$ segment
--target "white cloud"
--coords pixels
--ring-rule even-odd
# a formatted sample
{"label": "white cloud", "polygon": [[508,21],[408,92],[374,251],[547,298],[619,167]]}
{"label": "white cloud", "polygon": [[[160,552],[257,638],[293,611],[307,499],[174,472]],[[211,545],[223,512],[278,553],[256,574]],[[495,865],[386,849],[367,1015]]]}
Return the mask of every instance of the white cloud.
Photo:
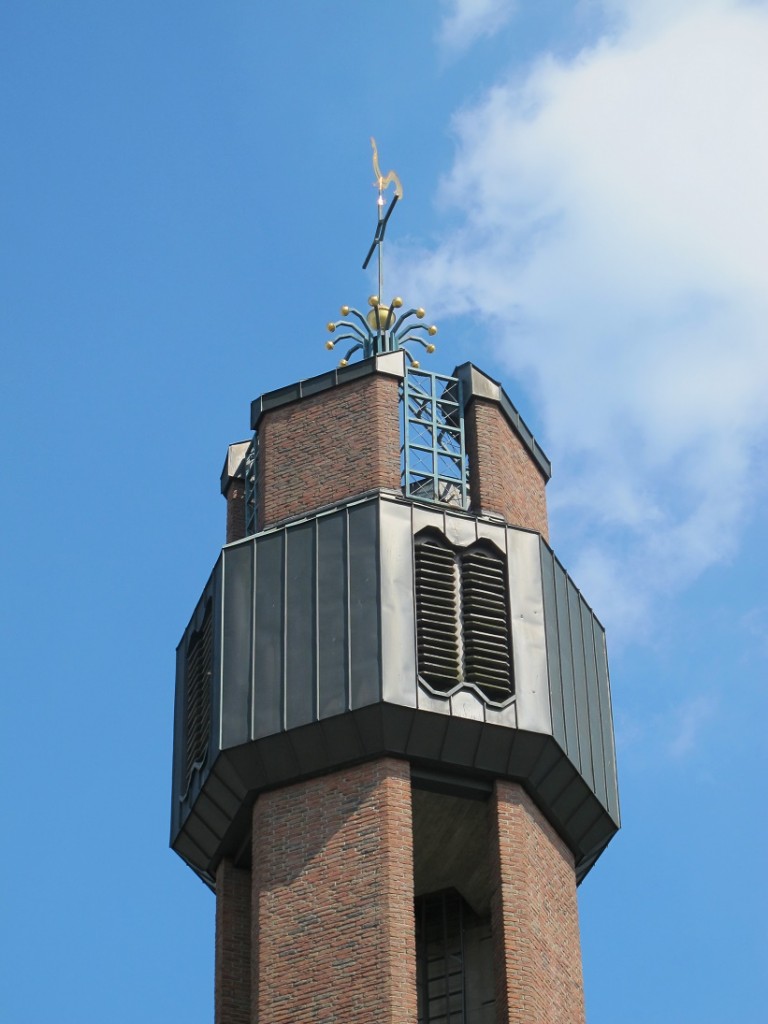
{"label": "white cloud", "polygon": [[439,42],[443,49],[451,53],[457,53],[466,49],[479,39],[495,34],[510,18],[516,6],[511,0],[445,0],[445,5],[448,9],[439,32]]}
{"label": "white cloud", "polygon": [[[561,531],[580,531],[584,553],[573,573],[597,608],[613,608],[606,618],[630,631],[638,628],[655,596],[683,584],[734,550],[739,524],[747,513],[755,451],[768,440],[768,136],[765,107],[768,94],[768,4],[728,0],[609,0],[616,18],[610,33],[569,61],[543,57],[524,79],[506,79],[454,119],[458,153],[439,197],[458,211],[461,225],[431,253],[414,260],[409,288],[442,315],[469,312],[484,319],[507,369],[532,382],[556,474],[551,489],[555,544]],[[615,596],[630,585],[633,595],[619,607]],[[599,542],[584,542],[598,527]]]}

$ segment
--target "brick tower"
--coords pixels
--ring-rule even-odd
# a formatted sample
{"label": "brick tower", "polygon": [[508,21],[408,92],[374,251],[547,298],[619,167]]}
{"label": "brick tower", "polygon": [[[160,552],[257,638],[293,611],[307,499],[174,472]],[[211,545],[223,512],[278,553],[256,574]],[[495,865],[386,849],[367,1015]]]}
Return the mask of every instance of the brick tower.
{"label": "brick tower", "polygon": [[340,337],[351,337],[364,359],[256,398],[251,409],[252,440],[230,446],[221,480],[227,504],[227,540],[177,650],[171,846],[216,893],[216,1024],[509,1024],[578,1024],[584,1017],[576,887],[620,826],[604,630],[549,546],[545,493],[551,465],[500,384],[468,362],[448,376],[424,371],[409,353],[423,310],[395,316],[399,299],[384,308],[375,298],[367,318],[344,306]]}

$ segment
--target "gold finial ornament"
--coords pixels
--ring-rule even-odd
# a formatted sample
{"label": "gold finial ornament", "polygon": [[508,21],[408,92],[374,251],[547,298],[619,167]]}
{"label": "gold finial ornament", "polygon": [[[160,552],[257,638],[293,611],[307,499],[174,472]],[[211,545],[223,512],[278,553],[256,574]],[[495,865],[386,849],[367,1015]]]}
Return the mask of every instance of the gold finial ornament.
{"label": "gold finial ornament", "polygon": [[436,347],[433,343],[429,343],[426,347],[426,349],[427,353],[432,354],[436,351]]}
{"label": "gold finial ornament", "polygon": [[331,333],[335,332],[336,328],[336,324],[333,322],[329,322],[327,325],[327,330]]}
{"label": "gold finial ornament", "polygon": [[412,364],[411,364],[414,369],[418,369],[420,366],[420,362],[417,360],[413,360]]}
{"label": "gold finial ornament", "polygon": [[379,304],[379,297],[376,295],[371,295],[368,299],[368,304],[373,307],[377,307]]}
{"label": "gold finial ornament", "polygon": [[340,312],[342,316],[346,316],[348,315],[350,311],[350,307],[348,305],[344,305],[340,307]]}
{"label": "gold finial ornament", "polygon": [[436,325],[431,325],[428,329],[428,335],[433,336],[437,334],[438,329]]}
{"label": "gold finial ornament", "polygon": [[418,319],[423,319],[425,315],[425,309],[422,307],[420,307],[416,309],[415,314]]}
{"label": "gold finial ornament", "polygon": [[339,362],[339,367],[344,367],[348,365],[348,362],[346,358],[342,358]]}
{"label": "gold finial ornament", "polygon": [[328,340],[325,344],[326,349],[332,351],[334,348],[334,342],[330,340]]}
{"label": "gold finial ornament", "polygon": [[395,308],[401,308],[403,304],[403,299],[399,296],[392,299],[392,306]]}

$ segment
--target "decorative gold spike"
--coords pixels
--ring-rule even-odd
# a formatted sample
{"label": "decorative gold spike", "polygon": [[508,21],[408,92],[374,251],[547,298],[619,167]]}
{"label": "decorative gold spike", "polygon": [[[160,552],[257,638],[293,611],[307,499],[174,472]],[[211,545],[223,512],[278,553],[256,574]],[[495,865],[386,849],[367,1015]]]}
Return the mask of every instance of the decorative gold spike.
{"label": "decorative gold spike", "polygon": [[386,176],[382,175],[379,164],[377,146],[374,138],[370,137],[373,151],[373,169],[377,179],[376,184],[380,192],[384,191],[389,183],[395,184],[395,194],[401,199],[403,195],[403,189],[399,178],[395,171],[390,170]]}

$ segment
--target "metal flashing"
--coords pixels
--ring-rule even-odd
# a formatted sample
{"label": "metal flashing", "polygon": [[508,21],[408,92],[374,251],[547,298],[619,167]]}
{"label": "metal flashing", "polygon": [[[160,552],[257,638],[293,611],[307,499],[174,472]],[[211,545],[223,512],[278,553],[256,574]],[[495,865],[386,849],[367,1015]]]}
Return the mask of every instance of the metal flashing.
{"label": "metal flashing", "polygon": [[244,460],[251,441],[248,440],[231,444],[228,447],[221,475],[221,493],[225,495],[232,480],[244,478]]}
{"label": "metal flashing", "polygon": [[256,430],[263,415],[267,412],[356,380],[378,374],[400,378],[405,376],[405,355],[399,351],[376,356],[314,376],[266,393],[251,402],[251,429]]}
{"label": "metal flashing", "polygon": [[507,420],[516,432],[531,455],[547,481],[551,478],[551,462],[499,382],[490,377],[471,363],[467,362],[455,368],[452,374],[462,382],[465,406],[476,398],[495,402],[499,404]]}

